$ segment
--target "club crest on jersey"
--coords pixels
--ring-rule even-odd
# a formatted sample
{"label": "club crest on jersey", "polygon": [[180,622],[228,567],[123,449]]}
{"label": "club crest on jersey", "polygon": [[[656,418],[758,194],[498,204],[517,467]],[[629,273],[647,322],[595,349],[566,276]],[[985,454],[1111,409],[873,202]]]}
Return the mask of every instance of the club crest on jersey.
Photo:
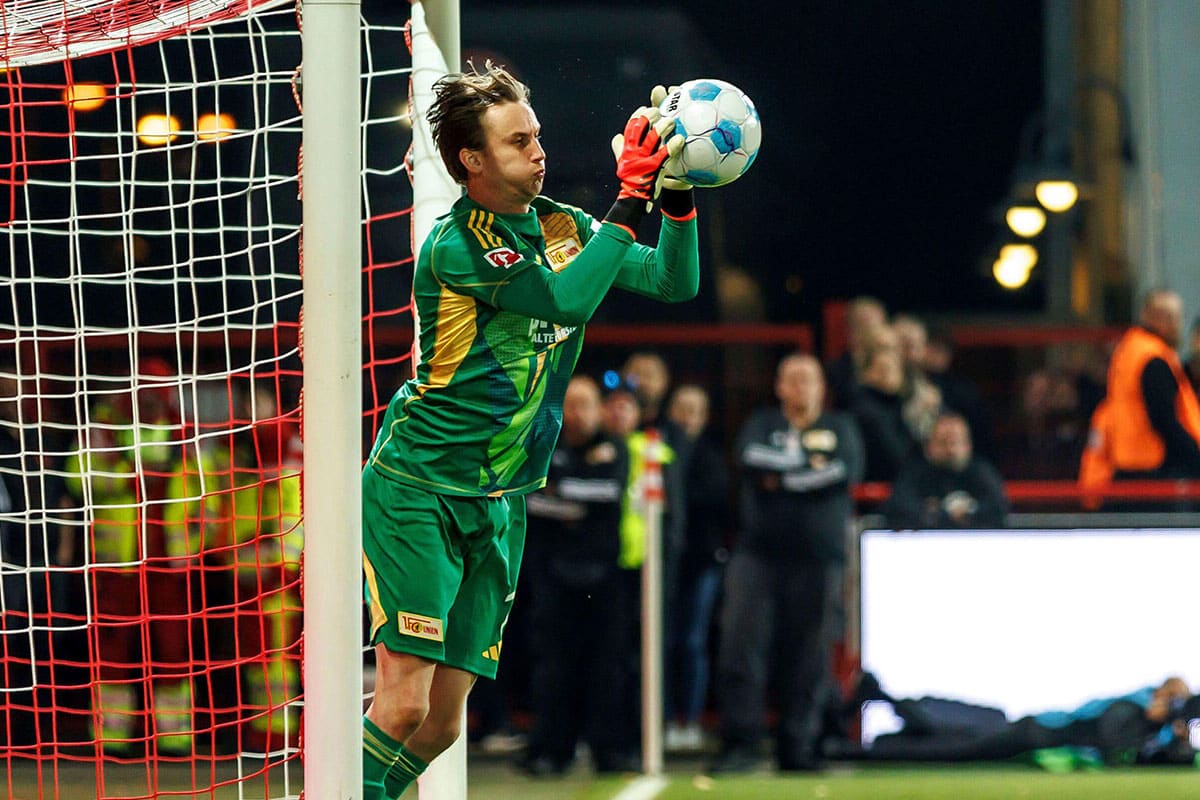
{"label": "club crest on jersey", "polygon": [[552,269],[557,272],[571,262],[582,250],[582,245],[577,238],[569,237],[553,243],[547,243],[546,250],[546,256]]}
{"label": "club crest on jersey", "polygon": [[501,247],[490,250],[484,254],[484,258],[494,267],[507,269],[521,260],[520,254],[507,247]]}
{"label": "club crest on jersey", "polygon": [[401,634],[440,642],[444,640],[441,620],[426,616],[401,611],[398,615],[399,626]]}

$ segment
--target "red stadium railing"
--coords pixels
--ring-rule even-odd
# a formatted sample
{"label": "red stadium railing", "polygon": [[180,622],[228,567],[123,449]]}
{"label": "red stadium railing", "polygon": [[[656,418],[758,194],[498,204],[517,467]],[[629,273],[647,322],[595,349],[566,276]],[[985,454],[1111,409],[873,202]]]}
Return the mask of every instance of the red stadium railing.
{"label": "red stadium railing", "polygon": [[[1169,500],[1200,500],[1200,480],[1135,480],[1112,483],[1101,493],[1082,489],[1077,482],[1068,480],[1047,480],[1043,481],[1013,480],[1005,483],[1007,495],[1012,504],[1029,506],[1050,503],[1074,504],[1081,508],[1090,508],[1084,504],[1096,499],[1151,502]],[[854,494],[856,502],[866,505],[880,504],[887,500],[891,491],[891,484],[884,482],[867,482],[856,487]]]}

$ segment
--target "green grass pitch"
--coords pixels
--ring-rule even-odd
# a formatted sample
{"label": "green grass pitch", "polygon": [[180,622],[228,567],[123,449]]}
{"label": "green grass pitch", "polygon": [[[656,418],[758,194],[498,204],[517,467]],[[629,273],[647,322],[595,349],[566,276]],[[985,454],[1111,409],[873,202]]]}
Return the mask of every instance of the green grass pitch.
{"label": "green grass pitch", "polygon": [[[809,776],[780,776],[768,773],[712,778],[669,770],[669,784],[654,800],[894,800],[1197,800],[1200,796],[1200,771],[1187,768],[1137,768],[1054,774],[1026,766],[935,766],[874,768],[837,767],[824,774]],[[470,796],[498,800],[612,800],[631,779],[574,777],[534,781],[489,771],[470,781]]]}

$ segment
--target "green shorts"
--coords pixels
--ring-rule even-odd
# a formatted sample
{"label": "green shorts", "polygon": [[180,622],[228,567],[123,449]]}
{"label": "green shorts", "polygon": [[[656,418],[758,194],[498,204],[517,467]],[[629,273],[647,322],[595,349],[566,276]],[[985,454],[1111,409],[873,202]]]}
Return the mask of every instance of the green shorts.
{"label": "green shorts", "polygon": [[396,482],[367,467],[363,473],[363,547],[366,601],[371,613],[371,643],[384,645],[388,650],[416,655],[489,678],[496,676],[503,632],[515,594],[525,538],[525,501],[523,496],[463,497],[438,494]]}

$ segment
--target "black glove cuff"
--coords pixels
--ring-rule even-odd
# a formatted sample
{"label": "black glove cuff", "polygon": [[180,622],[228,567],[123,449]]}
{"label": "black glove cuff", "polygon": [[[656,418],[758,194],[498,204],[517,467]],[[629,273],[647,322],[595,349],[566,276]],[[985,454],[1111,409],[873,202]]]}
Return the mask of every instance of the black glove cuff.
{"label": "black glove cuff", "polygon": [[682,219],[687,217],[695,210],[694,190],[690,188],[682,190],[663,188],[660,194],[660,207],[663,214],[676,219]]}
{"label": "black glove cuff", "polygon": [[646,214],[646,202],[641,198],[619,198],[613,205],[606,216],[605,221],[614,223],[629,229],[635,237],[638,225]]}

